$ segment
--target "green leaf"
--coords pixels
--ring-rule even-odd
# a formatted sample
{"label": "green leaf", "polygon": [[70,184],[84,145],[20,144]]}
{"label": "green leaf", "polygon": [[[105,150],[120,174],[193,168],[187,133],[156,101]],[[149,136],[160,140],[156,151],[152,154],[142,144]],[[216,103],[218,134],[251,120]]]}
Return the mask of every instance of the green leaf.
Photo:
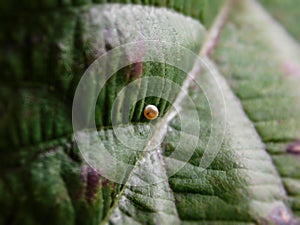
{"label": "green leaf", "polygon": [[[94,4],[116,3],[127,4],[132,4],[147,5],[152,6],[169,8],[186,15],[201,20],[206,27],[210,27],[214,19],[217,14],[220,7],[225,1],[223,0],[191,0],[187,1],[183,0],[76,0],[72,1],[68,0],[44,0],[43,2],[29,1],[25,2],[21,2],[14,0],[9,1],[4,1],[0,3],[0,9],[1,15],[5,18],[11,18],[11,10],[15,10],[17,12],[21,14],[25,14],[29,13],[34,14],[39,14],[42,9],[44,13],[55,10],[59,10],[69,8],[75,8],[85,6],[90,6]],[[7,23],[1,24],[6,27]]]}
{"label": "green leaf", "polygon": [[[1,171],[6,171],[1,176],[1,187],[4,191],[0,195],[1,208],[4,212],[1,218],[2,223],[49,224],[98,224],[107,213],[114,201],[122,186],[100,178],[96,171],[84,164],[79,155],[77,147],[72,139],[71,110],[73,95],[79,79],[89,64],[100,55],[111,49],[123,44],[139,40],[143,38],[165,41],[184,46],[197,53],[204,38],[204,30],[200,23],[184,16],[164,9],[156,9],[148,7],[117,5],[98,6],[89,8],[69,9],[38,15],[29,22],[29,30],[24,30],[20,24],[10,30],[12,34],[16,31],[12,41],[14,45],[7,52],[13,56],[1,59],[8,64],[3,73],[1,95],[1,155]],[[126,78],[131,68],[127,67],[115,74],[106,86],[104,94],[100,94],[99,103],[96,109],[96,120],[99,128],[105,130],[111,123],[109,117],[112,105],[111,99],[114,99],[119,90],[131,80]],[[143,65],[144,76],[156,75],[168,78],[179,84],[184,80],[185,73],[171,66],[159,63],[147,63]],[[145,99],[134,112],[133,122],[139,122],[143,120],[140,114],[145,104],[155,101],[159,106],[161,115],[168,111],[169,104],[157,98]],[[125,148],[117,146],[120,154]],[[122,160],[126,160],[126,154],[121,154]],[[106,131],[103,136],[107,137],[111,131]],[[151,92],[154,88],[147,87],[146,91]],[[25,45],[28,38],[31,45]],[[127,159],[134,161],[130,154]],[[167,87],[164,91],[172,93]],[[156,21],[157,26],[151,26]],[[26,176],[26,182],[21,178]],[[61,212],[55,213],[56,208]],[[4,44],[9,40],[2,40]],[[52,205],[51,210],[47,204]],[[110,16],[113,12],[115,17]]]}
{"label": "green leaf", "polygon": [[300,41],[300,29],[297,22],[299,19],[299,12],[295,6],[298,2],[295,0],[288,0],[284,1],[276,0],[260,0],[260,1],[277,21],[281,23],[283,27],[287,29],[287,31],[291,33],[296,40]]}
{"label": "green leaf", "polygon": [[[276,224],[277,223],[292,222],[292,216],[285,204],[284,195],[280,181],[268,155],[264,152],[264,147],[254,129],[242,110],[241,106],[219,74],[217,78],[221,85],[226,103],[227,109],[231,119],[227,123],[227,128],[225,140],[219,153],[211,165],[203,171],[198,165],[203,154],[205,144],[202,138],[197,145],[195,153],[187,164],[182,159],[181,154],[171,158],[165,155],[157,156],[161,151],[165,152],[172,151],[178,142],[178,129],[180,120],[175,119],[171,124],[162,146],[166,147],[148,154],[143,159],[143,163],[138,163],[136,167],[131,173],[123,190],[114,206],[107,218],[110,224],[156,224],[162,221],[166,224],[191,224],[195,223],[224,224],[244,224],[261,223],[265,221]],[[138,187],[134,185],[146,183],[153,179],[158,179],[174,169],[178,165],[184,166],[180,171],[170,177],[168,181],[144,187]],[[190,89],[190,95],[196,98],[199,102],[203,102],[203,96],[200,90]],[[208,113],[207,107],[199,108],[199,115],[204,116]],[[188,114],[191,107],[183,102],[183,113]],[[204,126],[202,132],[209,133],[209,126]],[[178,152],[185,154],[186,149],[182,146]],[[280,218],[281,214],[285,215],[285,218]],[[174,205],[176,205],[176,209],[174,213]],[[158,189],[163,191],[154,191]]]}
{"label": "green leaf", "polygon": [[[215,54],[216,59],[233,90],[240,99],[244,109],[248,116],[253,122],[255,127],[265,144],[267,150],[270,154],[273,162],[277,168],[287,193],[290,205],[299,221],[299,203],[300,196],[298,191],[300,183],[298,172],[300,161],[298,148],[299,144],[300,130],[300,110],[299,73],[300,47],[284,31],[279,25],[256,4],[248,0],[246,3],[240,5],[239,12],[235,11],[231,19],[223,33],[222,38]],[[236,52],[243,52],[242,57]]]}
{"label": "green leaf", "polygon": [[[237,13],[241,6],[237,4],[215,57],[233,91],[211,61],[204,57],[206,64],[214,72],[212,77],[205,71],[192,71],[194,80],[211,89],[209,102],[205,91],[185,80],[186,73],[165,63],[146,62],[142,64],[134,64],[120,70],[109,79],[98,100],[95,119],[99,133],[82,132],[75,141],[72,135],[71,108],[74,92],[80,78],[90,63],[100,55],[123,44],[144,39],[172,42],[196,53],[211,47],[211,40],[199,22],[169,10],[142,6],[110,4],[106,5],[73,7],[92,3],[83,1],[46,1],[42,5],[46,13],[38,14],[35,2],[27,3],[33,15],[24,25],[19,21],[1,41],[2,45],[11,41],[5,58],[0,58],[1,64],[7,63],[1,79],[0,105],[1,147],[0,170],[5,172],[0,174],[0,224],[211,224],[231,225],[270,224],[297,224],[293,217],[298,215],[299,196],[297,143],[289,144],[298,138],[298,95],[292,92],[294,79],[289,80],[283,73],[274,76],[280,69],[273,66],[283,59],[274,57],[278,49],[268,49],[268,32],[264,32],[265,24],[259,27],[260,21],[254,16],[257,11],[247,7],[243,14]],[[158,87],[140,85],[137,89],[143,100],[137,103],[130,114],[130,124],[124,124],[124,114],[117,115],[117,127],[129,143],[136,136],[145,140],[140,151],[134,151],[119,140],[111,126],[112,119],[110,115],[114,100],[122,87],[140,77],[150,77],[154,75],[170,79],[187,91],[178,93],[167,87],[160,89],[172,97],[171,103],[156,97],[146,98],[147,93],[153,93]],[[78,141],[87,144],[87,151],[96,160],[104,156],[97,155],[98,146],[96,140],[100,140],[112,156],[121,162],[133,165],[123,172],[114,163],[105,165],[113,175],[122,177],[122,185],[107,179],[86,163],[77,145]],[[161,6],[167,6],[201,19],[208,26],[213,19],[220,1],[205,1],[205,5],[199,4],[199,10],[193,8],[188,1],[162,1]],[[226,132],[223,141],[220,150],[208,167],[201,168],[203,158],[209,160],[206,149],[213,131],[222,129],[226,123]],[[146,104],[156,104],[160,112],[160,120],[156,123],[148,124],[141,114]],[[193,101],[201,123],[199,136],[194,129],[196,123],[193,116]],[[135,97],[127,92],[117,104],[122,109],[127,98]],[[191,158],[188,151],[191,143],[197,144]],[[171,104],[180,106],[181,112],[176,114]],[[115,68],[119,65],[119,57],[110,62]],[[212,36],[216,35],[219,22],[211,30]],[[156,0],[132,3],[157,4]],[[13,1],[4,7],[4,11],[14,5]],[[215,118],[218,122],[214,128],[210,125]],[[269,152],[273,154],[271,158],[265,150],[265,143]],[[284,179],[280,179],[273,162]],[[219,108],[219,113],[214,114],[213,108]],[[47,10],[56,9],[58,4],[60,9],[52,12]],[[282,149],[288,146],[289,154]],[[181,124],[183,114],[186,124]],[[227,121],[223,118],[226,109]],[[285,190],[290,194],[288,200]],[[149,130],[153,135],[148,138]],[[289,109],[287,103],[294,106]],[[243,49],[243,54],[236,54]],[[218,94],[220,88],[223,95]],[[274,110],[277,103],[278,111]]]}

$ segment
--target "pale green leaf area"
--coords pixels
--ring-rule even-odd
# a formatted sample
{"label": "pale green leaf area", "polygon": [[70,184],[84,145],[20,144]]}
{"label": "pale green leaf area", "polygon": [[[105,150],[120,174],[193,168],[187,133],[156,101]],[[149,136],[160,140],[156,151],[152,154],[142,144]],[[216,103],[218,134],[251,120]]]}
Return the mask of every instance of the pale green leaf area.
{"label": "pale green leaf area", "polygon": [[300,13],[298,7],[294,7],[299,4],[299,1],[295,0],[287,0],[283,1],[279,0],[260,0],[260,1],[277,21],[283,25],[286,29],[296,40],[300,41],[300,29],[299,25]]}
{"label": "pale green leaf area", "polygon": [[[289,71],[286,67],[286,60],[299,66],[300,58],[300,48],[287,38],[280,39],[281,35],[276,24],[269,23],[267,30],[264,26],[268,25],[269,19],[266,19],[264,15],[256,14],[251,14],[250,10],[244,8],[248,5],[239,7],[239,11],[234,14],[224,30],[219,45],[215,54],[215,58],[231,86],[233,90],[240,99],[246,113],[253,122],[256,129],[264,142],[281,177],[289,198],[290,205],[298,219],[300,214],[299,202],[300,198],[299,192],[300,182],[299,177],[300,159],[296,152],[290,152],[294,148],[293,143],[299,140],[300,132],[300,103],[299,81],[300,79],[298,71]],[[268,37],[277,35],[278,41],[272,42]],[[285,54],[291,49],[293,54]],[[282,52],[277,50],[283,48]],[[248,16],[245,16],[248,11]]]}
{"label": "pale green leaf area", "polygon": [[[193,99],[200,122],[200,134],[195,134],[193,127],[193,106],[186,96],[179,102],[182,114],[187,115],[187,128],[183,133],[180,115],[172,114],[172,105],[181,95],[167,86],[139,86],[137,90],[142,99],[131,109],[129,125],[121,113],[117,117],[117,126],[130,144],[133,136],[145,140],[139,151],[134,151],[117,137],[112,128],[111,110],[117,94],[124,86],[138,78],[156,76],[169,79],[180,85],[185,84],[186,73],[165,63],[146,62],[131,65],[120,70],[111,77],[100,94],[96,105],[95,120],[99,132],[88,136],[82,135],[80,141],[90,143],[99,138],[109,153],[121,162],[133,165],[126,171],[119,171],[119,166],[107,165],[115,176],[123,175],[123,184],[108,180],[85,162],[72,133],[72,100],[77,85],[86,68],[97,58],[108,51],[126,43],[143,40],[159,40],[181,45],[197,54],[205,46],[210,44],[206,29],[215,31],[214,21],[225,1],[209,0],[168,0],[100,1],[70,0],[20,3],[14,0],[0,2],[0,12],[5,19],[11,18],[10,11],[13,7],[20,17],[12,22],[1,22],[5,31],[0,37],[0,49],[5,53],[0,55],[1,76],[0,105],[0,225],[47,225],[98,225],[102,224],[127,225],[171,225],[175,224],[192,225],[298,225],[300,214],[300,160],[296,142],[299,138],[300,119],[298,73],[285,67],[285,58],[292,59],[292,63],[297,65],[298,55],[297,45],[287,43],[284,53],[271,40],[273,29],[260,15],[261,11],[251,5],[254,1],[243,1],[250,4],[231,4],[232,10],[213,57],[216,63],[206,58],[207,62],[215,72],[211,78],[218,82],[210,87],[213,93],[220,87],[222,95],[215,94],[210,100],[200,87],[191,85],[187,87],[188,96]],[[208,167],[203,169],[199,166],[205,154],[212,130],[211,105],[219,107],[221,112],[226,109],[225,131],[220,150]],[[160,112],[159,121],[150,125],[142,114],[146,104],[156,104]],[[193,78],[201,84],[212,83],[204,69]],[[142,97],[158,89],[170,96],[170,102],[158,97]],[[97,160],[97,146],[89,146],[85,149]],[[190,156],[187,147],[196,139],[194,153]],[[121,109],[126,99],[134,96],[125,94],[118,105]],[[157,142],[162,142],[152,150],[148,147]],[[152,128],[154,132],[150,138],[145,137]],[[111,64],[118,66],[119,62],[117,57]],[[222,129],[222,124],[217,122],[216,127]],[[215,114],[221,121],[223,115]]]}

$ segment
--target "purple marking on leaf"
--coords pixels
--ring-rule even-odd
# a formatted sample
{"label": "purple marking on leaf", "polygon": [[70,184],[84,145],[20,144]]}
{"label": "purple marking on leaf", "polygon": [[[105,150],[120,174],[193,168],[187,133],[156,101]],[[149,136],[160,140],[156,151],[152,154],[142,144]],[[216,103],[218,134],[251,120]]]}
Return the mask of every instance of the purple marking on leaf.
{"label": "purple marking on leaf", "polygon": [[99,49],[96,48],[98,47],[94,47],[93,54],[94,54],[94,58],[99,58],[100,56],[104,54],[104,52]]}
{"label": "purple marking on leaf", "polygon": [[129,61],[134,63],[137,62],[142,62],[145,55],[147,51],[147,47],[144,40],[143,39],[139,40],[136,44],[135,48],[132,52],[128,53],[128,57]]}
{"label": "purple marking on leaf", "polygon": [[[114,45],[114,41],[113,30],[110,28],[105,28],[104,31],[104,36],[105,46],[105,50],[108,51],[112,49],[113,49]],[[116,42],[115,45],[117,44]]]}
{"label": "purple marking on leaf", "polygon": [[115,193],[116,185],[114,182],[112,182],[109,180],[105,178],[103,179],[102,180],[102,188],[108,190],[112,193]]}
{"label": "purple marking on leaf", "polygon": [[270,212],[269,217],[274,224],[279,225],[284,225],[282,224],[289,225],[296,225],[296,223],[290,212],[285,208],[281,206],[280,206],[271,211],[271,214]]}
{"label": "purple marking on leaf", "polygon": [[143,60],[144,56],[146,53],[147,49],[145,43],[145,41],[141,40],[138,42],[137,43],[135,49],[134,48],[133,52],[128,53],[127,58],[128,56],[129,61],[132,62],[132,63],[129,74],[129,79],[132,80],[139,78],[140,78],[143,72]]}
{"label": "purple marking on leaf", "polygon": [[101,185],[100,180],[100,174],[94,169],[90,167],[88,169],[87,180],[86,199],[90,202],[94,199],[96,194],[98,190]]}
{"label": "purple marking on leaf", "polygon": [[131,68],[130,75],[130,79],[134,79],[138,78],[142,75],[143,71],[143,63],[141,62],[136,62],[138,63],[134,63]]}
{"label": "purple marking on leaf", "polygon": [[285,61],[283,65],[284,71],[287,75],[289,75],[300,76],[300,68],[295,62],[291,61]]}
{"label": "purple marking on leaf", "polygon": [[102,186],[104,187],[108,186],[111,182],[107,179],[105,177],[102,181]]}
{"label": "purple marking on leaf", "polygon": [[300,155],[300,140],[297,141],[293,143],[288,146],[286,151],[289,153],[297,155]]}
{"label": "purple marking on leaf", "polygon": [[88,170],[88,166],[86,165],[85,165],[81,166],[81,168],[80,175],[81,179],[83,186],[82,184],[82,189],[78,191],[77,196],[78,200],[79,199],[83,196],[84,196],[85,190],[87,186],[87,180]]}

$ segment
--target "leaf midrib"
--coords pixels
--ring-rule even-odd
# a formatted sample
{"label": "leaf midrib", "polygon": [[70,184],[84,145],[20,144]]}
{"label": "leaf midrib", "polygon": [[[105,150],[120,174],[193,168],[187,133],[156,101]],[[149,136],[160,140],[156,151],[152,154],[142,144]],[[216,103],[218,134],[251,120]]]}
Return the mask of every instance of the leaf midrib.
{"label": "leaf midrib", "polygon": [[[100,224],[103,225],[107,223],[112,213],[118,205],[120,200],[121,199],[135,168],[138,166],[138,162],[145,156],[149,149],[154,149],[150,146],[156,145],[161,142],[167,133],[167,129],[169,124],[175,116],[179,114],[182,109],[181,105],[182,101],[186,98],[189,88],[195,78],[201,74],[201,65],[195,63],[193,67],[187,76],[182,85],[181,92],[177,96],[173,104],[173,106],[161,119],[156,125],[153,134],[144,148],[140,158],[137,161],[128,176],[127,179],[112,206],[109,210],[106,216]],[[230,12],[231,5],[233,4],[234,0],[227,0],[221,8],[219,13],[214,22],[212,26],[207,33],[206,38],[198,54],[199,57],[208,57],[217,44],[220,34],[228,18],[228,15]],[[159,151],[158,154],[162,154]]]}

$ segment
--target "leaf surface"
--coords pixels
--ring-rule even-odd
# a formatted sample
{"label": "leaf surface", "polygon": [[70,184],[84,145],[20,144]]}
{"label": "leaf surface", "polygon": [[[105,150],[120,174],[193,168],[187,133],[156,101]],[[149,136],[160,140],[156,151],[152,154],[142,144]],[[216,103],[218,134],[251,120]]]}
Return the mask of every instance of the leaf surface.
{"label": "leaf surface", "polygon": [[[108,51],[126,43],[142,40],[157,40],[171,42],[185,47],[196,53],[211,45],[209,37],[199,22],[169,10],[142,6],[111,4],[87,7],[63,7],[59,10],[50,12],[46,1],[46,13],[32,19],[29,32],[20,22],[13,30],[12,48],[7,50],[8,56],[0,62],[7,62],[8,67],[3,73],[2,82],[7,86],[0,91],[1,103],[1,154],[11,160],[1,159],[1,170],[5,171],[0,180],[1,224],[184,224],[188,225],[197,224],[245,225],[256,224],[296,224],[290,205],[298,216],[298,158],[282,152],[282,147],[296,148],[289,144],[298,138],[297,96],[291,91],[293,82],[280,76],[273,76],[274,68],[258,62],[267,60],[272,51],[266,51],[264,43],[249,34],[248,27],[260,33],[246,19],[252,14],[247,11],[241,21],[239,15],[235,10],[222,40],[220,50],[216,54],[217,61],[228,81],[223,78],[214,64],[203,55],[215,76],[203,76],[208,71],[194,72],[194,79],[201,84],[208,85],[215,96],[208,101],[206,93],[198,87],[185,82],[186,74],[177,68],[161,63],[148,62],[132,65],[119,71],[113,76],[100,94],[96,109],[96,122],[99,132],[90,136],[82,136],[82,142],[92,142],[96,139],[100,139],[111,155],[124,163],[132,164],[132,168],[122,174],[124,182],[120,184],[108,180],[84,162],[72,134],[70,107],[77,83],[87,67],[94,59]],[[117,138],[111,126],[112,118],[109,113],[113,106],[113,100],[122,87],[140,77],[150,77],[154,75],[167,78],[184,87],[188,94],[175,93],[167,86],[161,89],[173,97],[170,103],[156,97],[145,98],[147,94],[158,89],[152,86],[139,86],[139,94],[144,97],[132,110],[130,124],[124,124],[122,113],[117,118],[118,126],[129,142],[133,136],[143,137],[151,128],[141,114],[146,104],[157,104],[161,114],[161,120],[155,124],[153,136],[146,140],[140,151],[134,152]],[[220,150],[210,165],[204,169],[200,167],[212,130],[211,106],[220,108],[220,113],[213,116],[226,124],[226,131]],[[171,1],[172,5],[163,5],[200,19],[208,26],[216,13],[202,7],[211,7],[212,11],[217,11],[213,4],[206,1],[193,11],[187,1]],[[196,136],[194,130],[193,105],[186,97],[193,99],[200,122],[201,133]],[[196,140],[195,152],[189,157],[188,146]],[[234,62],[232,79],[228,78],[227,66]],[[181,106],[180,114],[173,113],[172,103]],[[115,175],[121,174],[117,167],[107,165]],[[238,47],[250,54],[246,54],[236,54]],[[265,150],[265,144],[271,153],[276,152],[271,158]],[[285,177],[282,181],[274,167],[273,161],[281,175]],[[279,111],[271,110],[268,106],[274,107],[276,101]],[[118,103],[121,108],[129,94]],[[227,120],[223,120],[222,110],[226,110]],[[286,106],[289,101],[295,107],[291,109]],[[153,149],[149,147],[162,141],[160,145]],[[117,57],[112,64],[117,66],[119,62]],[[221,122],[213,129],[222,129]],[[156,4],[144,1],[132,3]],[[222,91],[222,97],[216,91],[219,87]],[[185,115],[185,125],[179,115]],[[88,152],[95,152],[93,148],[89,146]],[[243,27],[249,25],[240,31],[235,27]],[[28,46],[24,44],[25,39],[29,42]],[[53,2],[53,10],[58,5]],[[285,190],[290,194],[288,200]],[[205,13],[211,18],[206,20]],[[271,76],[262,76],[266,72]],[[283,165],[288,159],[289,165]],[[85,1],[77,5],[85,5]],[[211,33],[215,32],[213,25]],[[274,63],[281,59],[274,59]]]}
{"label": "leaf surface", "polygon": [[[299,104],[300,100],[299,83],[299,70],[300,50],[299,46],[270,16],[253,1],[245,1],[245,4],[240,4],[239,13],[237,10],[233,13],[230,21],[225,29],[219,46],[215,54],[215,58],[236,95],[240,98],[244,109],[246,113],[251,120],[266,146],[267,151],[271,156],[274,163],[280,175],[289,199],[290,205],[299,221],[299,177],[297,171],[300,164],[299,152],[296,150],[299,145],[300,129],[300,111]],[[236,52],[243,52],[242,57]]]}

